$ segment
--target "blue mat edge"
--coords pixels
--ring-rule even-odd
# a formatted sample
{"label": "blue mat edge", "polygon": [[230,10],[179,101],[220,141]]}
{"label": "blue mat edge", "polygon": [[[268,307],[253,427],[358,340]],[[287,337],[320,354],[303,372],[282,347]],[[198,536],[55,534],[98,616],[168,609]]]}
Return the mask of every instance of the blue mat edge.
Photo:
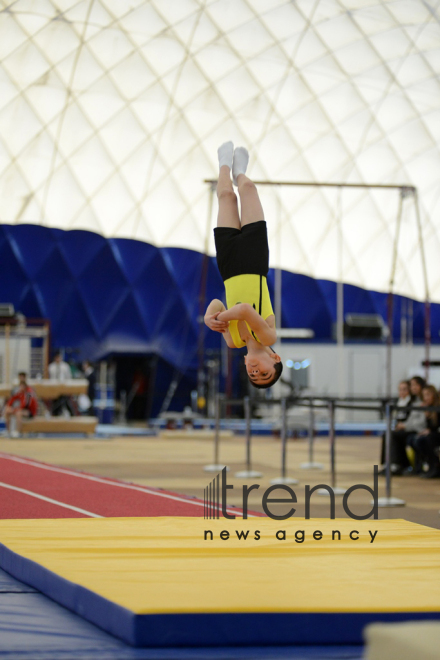
{"label": "blue mat edge", "polygon": [[135,647],[135,614],[129,610],[91,591],[60,576],[32,560],[26,558],[11,550],[0,542],[0,568],[19,580],[33,587],[59,604],[116,637]]}
{"label": "blue mat edge", "polygon": [[17,579],[35,588],[59,604],[109,633],[134,647],[155,648],[183,647],[244,646],[331,645],[357,645],[363,643],[363,629],[367,624],[375,622],[395,622],[429,620],[440,620],[440,612],[304,613],[255,613],[137,614],[93,592],[58,575],[34,561],[21,556],[0,542],[0,567]]}

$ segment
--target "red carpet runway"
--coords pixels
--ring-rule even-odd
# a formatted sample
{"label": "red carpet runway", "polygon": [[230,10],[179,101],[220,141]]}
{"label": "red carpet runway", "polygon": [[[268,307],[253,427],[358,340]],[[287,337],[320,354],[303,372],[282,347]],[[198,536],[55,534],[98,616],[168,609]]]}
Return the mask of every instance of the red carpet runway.
{"label": "red carpet runway", "polygon": [[0,453],[0,519],[50,518],[110,517],[193,516],[204,516],[204,501],[166,491],[123,482],[69,469],[43,463],[31,459]]}

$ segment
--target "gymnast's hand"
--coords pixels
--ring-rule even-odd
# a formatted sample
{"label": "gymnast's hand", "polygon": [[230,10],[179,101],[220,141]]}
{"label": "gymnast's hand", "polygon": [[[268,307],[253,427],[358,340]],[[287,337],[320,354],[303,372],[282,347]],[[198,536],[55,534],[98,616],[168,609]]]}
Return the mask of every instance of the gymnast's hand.
{"label": "gymnast's hand", "polygon": [[228,329],[229,325],[229,321],[221,321],[217,319],[218,315],[222,312],[219,311],[211,315],[205,315],[204,320],[205,324],[212,330],[222,333],[225,333]]}

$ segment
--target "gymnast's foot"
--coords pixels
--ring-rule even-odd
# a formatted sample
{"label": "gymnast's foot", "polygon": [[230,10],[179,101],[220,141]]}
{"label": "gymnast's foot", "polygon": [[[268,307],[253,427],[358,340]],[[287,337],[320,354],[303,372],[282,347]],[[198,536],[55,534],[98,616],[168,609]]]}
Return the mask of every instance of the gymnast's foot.
{"label": "gymnast's foot", "polygon": [[233,162],[234,148],[232,141],[223,143],[218,149],[218,153],[219,167],[226,166],[232,169]]}
{"label": "gymnast's foot", "polygon": [[239,174],[245,174],[247,167],[249,159],[249,155],[247,150],[243,147],[237,147],[234,152],[233,159],[232,171],[233,175],[233,181],[234,185],[238,186],[237,178]]}

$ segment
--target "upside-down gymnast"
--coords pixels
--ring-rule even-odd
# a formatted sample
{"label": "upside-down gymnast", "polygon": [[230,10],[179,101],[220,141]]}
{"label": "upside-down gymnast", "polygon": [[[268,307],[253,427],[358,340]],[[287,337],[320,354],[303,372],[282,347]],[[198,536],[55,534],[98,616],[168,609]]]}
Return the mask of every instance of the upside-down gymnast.
{"label": "upside-down gymnast", "polygon": [[[234,148],[232,142],[227,142],[218,149],[219,166],[220,170],[217,187],[219,207],[217,226],[214,233],[218,267],[225,286],[227,310],[220,300],[214,299],[208,306],[204,319],[207,326],[212,330],[222,333],[227,345],[232,348],[247,347],[247,354],[244,358],[249,379],[253,386],[260,388],[269,388],[280,378],[283,367],[280,356],[270,347],[276,340],[275,320],[267,284],[267,277],[269,266],[269,252],[266,223],[256,186],[245,174],[249,158],[247,150],[242,147]],[[238,209],[237,198],[233,188],[233,183],[237,186],[240,198],[241,218]],[[233,177],[231,182],[231,169]]]}

